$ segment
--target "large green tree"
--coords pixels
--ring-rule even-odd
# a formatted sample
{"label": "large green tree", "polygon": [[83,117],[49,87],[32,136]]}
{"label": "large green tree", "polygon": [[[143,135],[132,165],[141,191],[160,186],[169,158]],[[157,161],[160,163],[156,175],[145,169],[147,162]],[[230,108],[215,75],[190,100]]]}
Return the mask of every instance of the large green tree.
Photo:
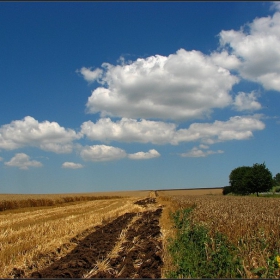
{"label": "large green tree", "polygon": [[254,164],[249,174],[248,175],[249,182],[248,182],[251,194],[252,193],[257,193],[257,197],[259,193],[260,192],[266,192],[272,189],[273,185],[273,179],[272,174],[266,166],[265,163],[261,164]]}
{"label": "large green tree", "polygon": [[250,191],[248,181],[248,175],[251,169],[251,167],[247,166],[240,166],[242,167],[238,167],[232,170],[229,177],[229,182],[231,186],[231,192],[236,194],[245,195],[250,194]]}
{"label": "large green tree", "polygon": [[273,180],[272,175],[268,168],[266,167],[265,163],[261,164],[256,163],[251,167],[247,166],[237,167],[230,173],[229,180],[231,187],[231,191],[236,194],[245,195],[252,193],[256,193],[258,197],[260,192],[266,192],[272,189],[273,184]]}
{"label": "large green tree", "polygon": [[273,181],[274,186],[280,186],[280,173],[278,173],[274,176]]}

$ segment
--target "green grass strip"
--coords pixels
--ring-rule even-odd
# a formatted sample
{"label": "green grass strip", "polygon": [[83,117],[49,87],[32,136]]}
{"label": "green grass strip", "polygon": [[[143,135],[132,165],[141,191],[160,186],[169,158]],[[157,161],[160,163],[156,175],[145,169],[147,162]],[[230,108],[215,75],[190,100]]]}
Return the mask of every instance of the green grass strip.
{"label": "green grass strip", "polygon": [[217,233],[211,237],[207,229],[200,225],[194,225],[190,223],[189,216],[193,208],[189,208],[185,209],[179,210],[171,214],[172,219],[177,232],[176,237],[169,240],[168,251],[172,258],[175,269],[167,273],[167,278],[241,278],[243,273],[243,269],[241,261],[238,257],[238,251],[233,245],[228,242],[225,236],[220,233]]}

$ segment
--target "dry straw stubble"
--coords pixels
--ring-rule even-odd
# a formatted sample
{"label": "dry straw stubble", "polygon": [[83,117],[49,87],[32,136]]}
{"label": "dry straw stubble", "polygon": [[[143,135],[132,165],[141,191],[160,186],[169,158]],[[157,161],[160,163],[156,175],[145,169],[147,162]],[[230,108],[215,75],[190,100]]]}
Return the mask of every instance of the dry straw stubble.
{"label": "dry straw stubble", "polygon": [[22,213],[3,212],[0,216],[0,260],[2,269],[0,272],[0,278],[13,278],[13,267],[24,271],[25,276],[52,263],[55,259],[63,256],[77,244],[70,241],[71,239],[79,235],[83,236],[83,232],[97,225],[99,225],[127,212],[136,211],[139,207],[133,203],[138,199],[132,197],[124,199],[115,198],[102,200],[86,201],[82,203],[60,207],[51,207],[47,209],[25,211]]}

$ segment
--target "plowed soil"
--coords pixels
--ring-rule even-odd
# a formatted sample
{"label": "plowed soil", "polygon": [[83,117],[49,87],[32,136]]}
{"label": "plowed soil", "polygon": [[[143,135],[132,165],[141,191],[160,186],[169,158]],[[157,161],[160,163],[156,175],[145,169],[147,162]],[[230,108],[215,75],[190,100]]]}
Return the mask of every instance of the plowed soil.
{"label": "plowed soil", "polygon": [[29,278],[161,278],[162,256],[162,246],[159,219],[161,215],[162,209],[158,208],[149,209],[148,206],[155,203],[155,199],[150,198],[135,202],[143,207],[143,212],[135,213],[127,213],[121,216],[109,223],[103,226],[95,227],[95,231],[90,234],[80,241],[77,240],[77,246],[68,254],[44,269],[33,273]]}
{"label": "plowed soil", "polygon": [[136,202],[135,203],[135,204],[146,207],[150,204],[154,204],[156,203],[156,199],[154,198],[145,198],[147,199],[140,200]]}

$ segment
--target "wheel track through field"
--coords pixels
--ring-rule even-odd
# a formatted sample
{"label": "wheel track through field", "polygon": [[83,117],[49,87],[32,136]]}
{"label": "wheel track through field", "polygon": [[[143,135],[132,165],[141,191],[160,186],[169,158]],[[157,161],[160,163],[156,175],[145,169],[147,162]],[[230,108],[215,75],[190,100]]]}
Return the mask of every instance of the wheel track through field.
{"label": "wheel track through field", "polygon": [[129,229],[135,222],[135,221],[139,219],[142,215],[141,216],[137,214],[138,215],[135,215],[127,226],[127,227],[122,230],[118,239],[112,251],[108,254],[106,258],[102,260],[97,262],[93,269],[88,272],[87,274],[83,275],[83,278],[92,278],[98,273],[102,271],[107,271],[111,274],[113,274],[118,275],[118,271],[113,269],[110,265],[111,260],[118,257],[118,255],[124,248],[123,249],[123,244],[126,240],[127,233]]}
{"label": "wheel track through field", "polygon": [[109,223],[104,226],[97,226],[95,231],[87,236],[80,242],[77,245],[72,251],[62,258],[43,270],[32,273],[31,278],[81,278],[86,271],[92,268],[92,264],[96,263],[101,256],[112,250],[123,227],[125,227],[129,222],[136,214],[134,213],[126,213]]}
{"label": "wheel track through field", "polygon": [[142,211],[135,213],[127,213],[117,218],[111,222],[103,226],[95,227],[95,231],[88,235],[83,240],[78,242],[77,246],[68,254],[52,264],[48,267],[36,272],[32,273],[30,278],[161,278],[162,257],[162,244],[159,223],[159,218],[163,209],[155,207],[155,198],[149,198],[135,203],[142,207]]}
{"label": "wheel track through field", "polygon": [[[155,210],[148,210],[142,213],[141,219],[138,219],[128,231],[126,237],[126,241],[122,246],[127,249],[119,253],[119,256],[111,261],[111,266],[118,269],[118,273],[117,278],[161,278],[161,268],[163,264],[161,256],[162,256],[162,246],[160,228],[158,224],[158,220],[161,214],[162,209]],[[96,278],[105,277],[109,279],[110,275],[102,273],[104,274],[98,274]]]}

